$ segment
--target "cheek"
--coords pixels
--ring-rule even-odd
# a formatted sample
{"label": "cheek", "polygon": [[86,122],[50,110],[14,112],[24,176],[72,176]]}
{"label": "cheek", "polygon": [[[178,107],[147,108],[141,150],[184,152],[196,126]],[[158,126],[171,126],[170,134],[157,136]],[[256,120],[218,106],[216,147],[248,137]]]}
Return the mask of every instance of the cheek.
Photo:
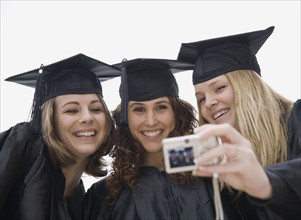
{"label": "cheek", "polygon": [[208,112],[204,106],[203,105],[200,109],[201,116],[207,120],[209,115]]}
{"label": "cheek", "polygon": [[107,122],[105,114],[100,114],[96,116],[95,119],[100,126],[104,126],[108,123]]}
{"label": "cheek", "polygon": [[135,131],[140,123],[141,119],[138,118],[140,117],[129,116],[128,119],[128,124],[129,130],[132,135],[133,131]]}
{"label": "cheek", "polygon": [[64,139],[65,138],[66,134],[72,125],[73,121],[74,123],[74,119],[75,118],[64,115],[55,115],[53,121],[54,119],[54,128],[60,140]]}
{"label": "cheek", "polygon": [[139,141],[138,136],[137,138],[139,131],[139,123],[137,121],[128,119],[128,123],[129,131],[130,135],[136,140]]}
{"label": "cheek", "polygon": [[234,104],[235,102],[235,95],[233,89],[231,88],[233,87],[229,88],[229,91],[228,89],[226,94],[225,92],[224,99],[225,99],[229,102],[228,103]]}
{"label": "cheek", "polygon": [[171,128],[172,131],[175,127],[176,121],[176,119],[174,114],[171,110],[171,112],[167,113],[165,117],[164,117],[166,121]]}
{"label": "cheek", "polygon": [[55,115],[53,119],[53,123],[54,129],[55,131],[59,132],[59,131],[62,126],[62,121],[59,117]]}
{"label": "cheek", "polygon": [[54,121],[54,130],[57,136],[60,141],[64,142],[63,139],[65,137],[64,132],[65,128],[64,126],[65,124],[63,120],[60,120],[60,118],[56,118],[55,116]]}

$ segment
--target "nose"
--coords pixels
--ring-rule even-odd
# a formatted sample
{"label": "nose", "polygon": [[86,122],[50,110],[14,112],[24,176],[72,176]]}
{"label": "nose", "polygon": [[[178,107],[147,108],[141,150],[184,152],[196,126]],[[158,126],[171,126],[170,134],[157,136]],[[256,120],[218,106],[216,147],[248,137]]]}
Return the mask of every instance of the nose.
{"label": "nose", "polygon": [[79,122],[82,123],[88,123],[92,121],[93,121],[93,117],[90,111],[88,110],[90,109],[82,109],[80,116]]}
{"label": "nose", "polygon": [[148,111],[146,114],[145,123],[146,125],[151,126],[155,125],[157,121],[155,112],[151,111]]}
{"label": "nose", "polygon": [[217,103],[218,102],[216,97],[214,96],[207,96],[206,99],[205,104],[206,108],[210,109],[212,107],[216,105]]}

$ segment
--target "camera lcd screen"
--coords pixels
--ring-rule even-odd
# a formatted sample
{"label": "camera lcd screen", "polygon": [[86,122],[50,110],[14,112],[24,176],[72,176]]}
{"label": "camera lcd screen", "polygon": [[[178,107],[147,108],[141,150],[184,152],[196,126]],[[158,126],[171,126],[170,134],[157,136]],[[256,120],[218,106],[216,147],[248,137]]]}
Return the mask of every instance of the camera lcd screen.
{"label": "camera lcd screen", "polygon": [[194,160],[195,157],[194,154],[192,145],[187,147],[181,147],[174,149],[169,150],[168,152],[169,156],[169,160],[170,166],[171,168],[178,167],[188,166],[195,165]]}
{"label": "camera lcd screen", "polygon": [[[204,141],[200,141],[199,137],[195,135],[186,135],[186,136],[166,138],[162,140],[163,148],[163,152],[165,167],[166,172],[171,173],[191,171],[197,168],[197,165],[193,162],[199,155],[208,150],[219,145],[219,138],[215,137],[211,137]],[[208,165],[213,164],[218,162],[217,159],[209,162]]]}

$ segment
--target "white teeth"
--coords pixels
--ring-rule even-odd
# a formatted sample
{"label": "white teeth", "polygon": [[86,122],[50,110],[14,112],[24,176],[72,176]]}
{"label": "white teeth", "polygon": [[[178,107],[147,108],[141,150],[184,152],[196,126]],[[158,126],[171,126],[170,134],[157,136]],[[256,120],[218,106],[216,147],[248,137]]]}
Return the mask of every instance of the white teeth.
{"label": "white teeth", "polygon": [[143,134],[150,137],[154,137],[160,133],[162,131],[158,130],[156,131],[144,131]]}
{"label": "white teeth", "polygon": [[95,135],[95,131],[84,131],[86,132],[81,132],[77,133],[77,136],[94,136]]}
{"label": "white teeth", "polygon": [[215,120],[221,116],[222,115],[228,112],[228,110],[223,110],[217,113],[213,116],[214,120]]}

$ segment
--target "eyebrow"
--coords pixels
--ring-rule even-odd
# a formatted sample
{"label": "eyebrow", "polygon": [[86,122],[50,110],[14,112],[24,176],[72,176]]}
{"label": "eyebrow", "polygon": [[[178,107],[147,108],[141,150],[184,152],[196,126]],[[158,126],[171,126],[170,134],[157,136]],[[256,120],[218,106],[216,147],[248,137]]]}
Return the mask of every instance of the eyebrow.
{"label": "eyebrow", "polygon": [[[61,107],[64,107],[70,104],[80,105],[78,101],[72,101],[64,103]],[[93,104],[97,102],[101,103],[100,100],[96,99],[98,100],[93,100],[88,104]]]}
{"label": "eyebrow", "polygon": [[[135,102],[131,104],[130,104],[129,108],[130,108],[136,105],[142,106],[146,105],[144,103],[140,102]],[[171,105],[169,104],[171,103],[166,100],[162,100],[162,101],[155,102],[154,105],[163,104],[163,103]]]}
{"label": "eyebrow", "polygon": [[[220,80],[217,80],[212,82],[207,86],[210,87],[211,87],[219,81]],[[195,96],[196,96],[201,92],[197,92],[196,94],[195,92]]]}

